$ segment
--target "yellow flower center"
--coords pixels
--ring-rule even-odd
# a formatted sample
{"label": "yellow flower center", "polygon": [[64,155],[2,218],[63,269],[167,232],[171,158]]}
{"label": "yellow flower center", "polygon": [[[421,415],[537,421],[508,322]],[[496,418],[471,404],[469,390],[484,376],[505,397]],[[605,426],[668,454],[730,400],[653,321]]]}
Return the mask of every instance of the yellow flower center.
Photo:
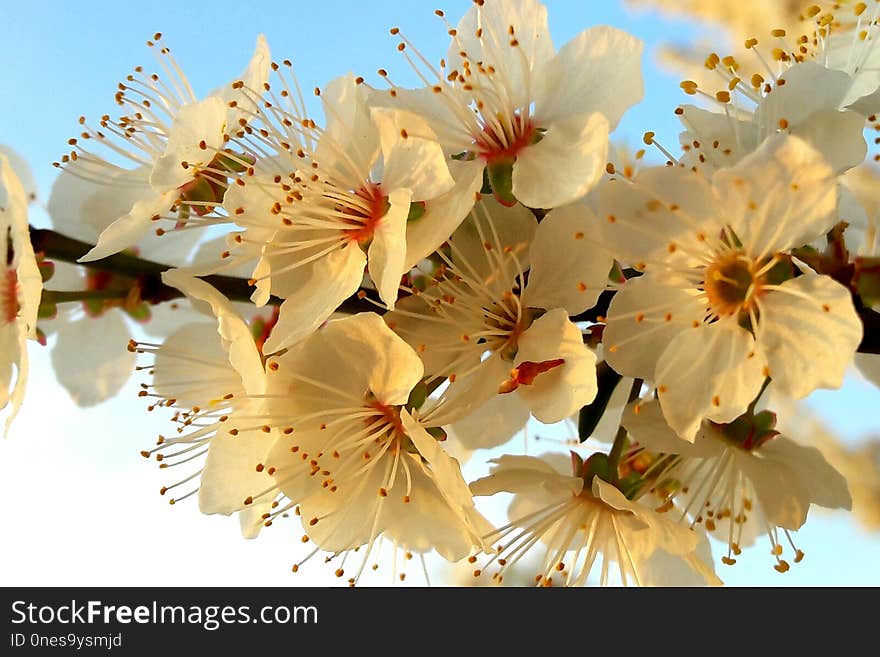
{"label": "yellow flower center", "polygon": [[764,277],[759,275],[759,267],[740,252],[730,252],[719,255],[705,270],[704,288],[711,308],[718,316],[730,316],[748,310],[752,299],[760,292]]}

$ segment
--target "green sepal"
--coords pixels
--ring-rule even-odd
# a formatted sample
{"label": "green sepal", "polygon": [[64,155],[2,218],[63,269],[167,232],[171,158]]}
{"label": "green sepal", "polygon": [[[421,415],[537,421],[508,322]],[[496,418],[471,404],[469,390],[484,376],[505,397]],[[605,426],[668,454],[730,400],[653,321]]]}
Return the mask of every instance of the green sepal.
{"label": "green sepal", "polygon": [[427,427],[426,432],[440,442],[444,442],[447,438],[447,434],[445,430],[440,427]]}
{"label": "green sepal", "polygon": [[876,257],[870,258],[860,258],[855,259],[855,272],[853,278],[853,283],[864,304],[870,307],[880,303],[880,258]]}
{"label": "green sepal", "polygon": [[420,381],[411,391],[405,406],[408,410],[417,409],[421,408],[428,396],[428,389],[426,384],[424,381]]}
{"label": "green sepal", "polygon": [[611,282],[620,284],[625,283],[627,279],[621,266],[619,262],[615,260],[609,273],[608,277]]}
{"label": "green sepal", "polygon": [[92,299],[83,299],[83,305],[85,310],[88,315],[92,317],[100,317],[105,311],[105,299]]}
{"label": "green sepal", "polygon": [[143,323],[148,322],[151,317],[151,311],[150,306],[147,302],[142,302],[133,307],[124,307],[125,312],[133,319],[138,322]]}
{"label": "green sepal", "polygon": [[57,315],[58,309],[56,303],[44,301],[41,300],[38,309],[37,318],[46,320],[49,319],[54,319]]}
{"label": "green sepal", "polygon": [[590,485],[592,481],[593,477],[599,477],[600,479],[609,483],[613,483],[610,463],[606,454],[596,452],[591,455],[584,463],[583,468],[585,485]]}
{"label": "green sepal", "polygon": [[512,176],[514,159],[502,159],[488,163],[486,168],[491,186],[492,192],[498,202],[507,207],[511,207],[517,203],[512,191]]}
{"label": "green sepal", "polygon": [[53,276],[55,272],[55,263],[51,261],[47,260],[43,260],[38,263],[38,267],[42,278],[42,282],[45,283],[49,281]]}
{"label": "green sepal", "polygon": [[426,212],[426,204],[423,200],[418,202],[411,202],[409,212],[406,220],[407,223],[416,221],[420,219]]}

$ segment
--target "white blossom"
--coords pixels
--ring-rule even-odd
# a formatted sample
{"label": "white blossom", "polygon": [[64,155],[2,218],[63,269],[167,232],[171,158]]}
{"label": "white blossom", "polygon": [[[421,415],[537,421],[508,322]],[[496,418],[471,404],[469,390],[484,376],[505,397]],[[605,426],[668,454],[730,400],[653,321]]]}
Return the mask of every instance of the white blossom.
{"label": "white blossom", "polygon": [[8,433],[12,421],[16,415],[24,397],[29,369],[27,339],[36,337],[36,322],[42,287],[42,279],[30,240],[28,218],[28,199],[24,189],[5,154],[0,153],[0,253],[4,259],[2,273],[0,277],[0,410],[7,409],[4,433]]}
{"label": "white blossom", "polygon": [[838,388],[862,336],[861,322],[854,309],[849,290],[828,277],[809,272],[795,277],[788,251],[822,236],[836,221],[836,179],[818,152],[796,137],[777,136],[733,168],[717,172],[709,183],[700,173],[677,167],[646,168],[633,183],[616,178],[597,192],[595,200],[601,241],[610,251],[624,255],[645,275],[628,280],[611,303],[603,338],[607,362],[621,374],[653,380],[667,421],[684,437],[693,439],[703,419],[727,423],[741,414],[757,394],[766,376],[772,379],[774,388],[799,399],[818,387]]}

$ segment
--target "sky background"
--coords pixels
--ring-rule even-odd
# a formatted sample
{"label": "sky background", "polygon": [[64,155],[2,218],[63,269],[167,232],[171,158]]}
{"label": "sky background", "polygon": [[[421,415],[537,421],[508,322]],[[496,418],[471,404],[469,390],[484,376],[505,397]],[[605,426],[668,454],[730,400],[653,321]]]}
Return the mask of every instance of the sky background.
{"label": "sky background", "polygon": [[[300,552],[301,529],[292,522],[278,523],[254,542],[241,539],[235,518],[199,515],[195,502],[170,507],[157,491],[168,479],[137,454],[169,427],[164,415],[146,413],[137,395],[138,378],[133,378],[118,397],[87,410],[76,407],[53,377],[48,350],[31,343],[32,373],[25,402],[7,440],[0,442],[0,498],[4,499],[3,539],[0,543],[0,585],[286,585],[328,583],[331,570],[318,563],[294,576],[289,568]],[[416,84],[387,29],[398,25],[432,62],[446,53],[445,26],[433,15],[434,4],[385,0],[366,3],[325,0],[321,2],[154,2],[134,8],[108,2],[17,3],[0,0],[0,13],[5,26],[0,65],[7,92],[0,106],[0,143],[12,146],[31,163],[45,203],[57,171],[50,164],[67,150],[66,140],[77,133],[77,117],[117,112],[113,97],[117,83],[139,63],[151,68],[154,61],[144,42],[159,30],[200,96],[235,78],[248,62],[257,33],[266,34],[275,60],[291,59],[304,90],[351,71],[378,85],[375,69],[386,68],[398,84]],[[557,48],[590,25],[608,24],[627,30],[646,41],[644,102],[627,113],[615,136],[637,145],[647,129],[669,148],[675,145],[679,128],[672,111],[683,100],[676,76],[657,70],[652,57],[658,42],[671,37],[687,42],[702,28],[647,13],[632,13],[612,2],[547,1],[551,31]],[[860,528],[846,513],[815,512],[797,536],[807,558],[784,576],[774,572],[765,541],[743,554],[737,567],[718,567],[721,578],[732,585],[880,585],[880,567],[875,565],[880,539]],[[817,392],[809,401],[839,432],[855,443],[880,430],[877,414],[880,393],[854,373],[840,393]],[[438,2],[453,24],[470,5],[469,0]],[[36,207],[31,222],[47,227],[47,214]]]}

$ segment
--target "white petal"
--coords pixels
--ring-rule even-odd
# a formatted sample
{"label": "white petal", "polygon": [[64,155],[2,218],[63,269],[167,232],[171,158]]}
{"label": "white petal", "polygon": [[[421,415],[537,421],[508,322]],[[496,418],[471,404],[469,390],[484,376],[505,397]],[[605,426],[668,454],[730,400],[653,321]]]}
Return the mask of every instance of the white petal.
{"label": "white petal", "polygon": [[0,144],[0,155],[5,156],[9,164],[20,182],[26,198],[28,202],[35,200],[38,195],[37,185],[31,169],[24,157],[7,145]]}
{"label": "white petal", "polygon": [[[170,130],[166,147],[162,156],[155,162],[150,178],[150,183],[156,191],[164,192],[177,188],[193,179],[199,168],[207,164],[214,158],[217,149],[222,147],[227,118],[226,106],[220,98],[209,97],[201,101],[182,106],[177,112]],[[199,144],[205,142],[206,148],[202,149]],[[183,162],[187,163],[187,169],[182,166]]]}
{"label": "white petal", "polygon": [[273,353],[296,343],[311,333],[327,319],[342,301],[356,292],[362,281],[366,257],[358,244],[353,241],[343,248],[334,251],[310,265],[310,275],[299,290],[282,304],[279,319],[264,347],[266,353]]}
{"label": "white petal", "polygon": [[[67,391],[75,403],[82,407],[90,407],[116,395],[128,380],[135,366],[135,355],[124,347],[131,337],[129,329],[120,312],[109,310],[96,319],[86,316],[59,329],[56,342],[50,355],[57,380]],[[94,336],[101,336],[97,341]]]}
{"label": "white petal", "polygon": [[574,203],[550,212],[539,225],[530,249],[531,266],[528,284],[522,296],[524,306],[548,309],[562,307],[571,315],[575,315],[595,305],[600,293],[604,290],[613,261],[612,255],[584,238],[590,233],[595,220],[591,209],[585,203]]}
{"label": "white petal", "polygon": [[264,514],[272,512],[272,502],[255,502],[240,511],[238,515],[241,533],[243,538],[248,539],[254,539],[258,536],[265,523]]}
{"label": "white petal", "polygon": [[850,78],[845,73],[825,67],[815,62],[805,61],[791,66],[781,77],[785,81],[783,85],[777,85],[756,110],[755,121],[774,130],[782,118],[794,127],[807,119],[814,112],[825,109],[836,110],[841,108],[850,85]]}
{"label": "white petal", "polygon": [[585,113],[566,117],[545,125],[546,131],[540,141],[522,150],[518,155],[513,167],[513,195],[526,206],[536,208],[554,208],[574,201],[582,197],[599,181],[606,167],[608,142],[608,123],[604,115],[597,113]]}
{"label": "white petal", "polygon": [[690,166],[697,166],[702,169],[708,164],[710,168],[726,168],[735,164],[756,148],[760,140],[757,124],[752,120],[743,120],[724,113],[713,112],[690,105],[683,105],[679,118],[686,130],[680,134],[680,141],[686,152],[682,160]]}
{"label": "white petal", "polygon": [[[237,127],[241,118],[250,119],[252,112],[258,109],[252,98],[254,94],[261,95],[264,91],[264,84],[268,82],[271,59],[269,47],[264,35],[260,34],[257,38],[254,51],[251,59],[246,68],[235,81],[244,83],[241,88],[233,88],[230,83],[209,95],[218,97],[223,101],[227,112],[227,125]],[[233,101],[236,103],[236,108],[230,108],[229,103]]]}
{"label": "white petal", "polygon": [[577,112],[601,112],[607,119],[612,131],[626,110],[642,100],[644,92],[641,70],[642,41],[623,31],[607,26],[596,26],[580,33],[565,45],[536,75],[537,88],[535,92],[536,114],[538,119],[552,123],[570,116],[575,107]]}
{"label": "white petal", "polygon": [[475,207],[469,218],[463,221],[450,240],[453,262],[461,273],[474,281],[477,285],[488,288],[496,297],[511,289],[520,271],[526,271],[530,265],[528,256],[530,243],[539,224],[530,210],[519,204],[509,208],[503,206],[493,198],[484,197]]}
{"label": "white petal", "polygon": [[508,492],[533,498],[538,502],[549,503],[556,501],[562,501],[573,495],[578,495],[582,491],[584,483],[582,478],[561,474],[542,458],[520,455],[505,455],[490,462],[495,464],[489,476],[474,481],[470,486],[471,492],[476,496],[489,496],[501,492]]}
{"label": "white petal", "polygon": [[173,189],[162,194],[153,195],[137,201],[126,214],[120,217],[103,230],[96,246],[77,261],[83,263],[90,262],[110,256],[140,241],[152,228],[152,218],[168,211],[174,203],[178,196],[178,191]]}
{"label": "white petal", "polygon": [[817,111],[792,129],[791,134],[802,138],[818,150],[827,160],[832,169],[839,173],[863,163],[867,152],[867,146],[863,134],[865,119],[863,115],[852,111],[837,111],[835,108]]}
{"label": "white petal", "polygon": [[586,234],[588,239],[594,239],[617,256],[633,264],[644,263],[649,266],[657,261],[667,264],[681,263],[686,267],[695,265],[694,255],[707,251],[704,243],[707,237],[716,234],[721,227],[718,217],[719,211],[709,183],[701,173],[678,167],[662,167],[643,169],[633,182],[617,177],[602,182],[587,199],[596,215],[592,231]]}
{"label": "white petal", "polygon": [[796,398],[801,398],[817,388],[838,388],[862,338],[862,324],[853,306],[850,292],[829,277],[811,274],[807,274],[783,283],[778,290],[769,292],[760,299],[760,314],[757,345],[767,360],[775,387]]}
{"label": "white petal", "polygon": [[431,468],[436,482],[443,495],[450,503],[459,506],[462,510],[473,506],[473,499],[467,484],[462,476],[459,463],[443,451],[437,439],[430,435],[420,423],[414,419],[406,409],[401,409],[400,417],[405,431],[415,447]]}
{"label": "white petal", "polygon": [[750,333],[732,321],[723,320],[716,323],[682,331],[665,348],[657,363],[656,383],[663,412],[670,426],[683,438],[693,441],[704,418],[719,422],[730,422],[741,414],[756,396],[763,382],[765,361],[756,351],[755,342]]}
{"label": "white petal", "polygon": [[[0,253],[5,253],[4,287],[12,284],[12,289],[4,290],[4,295],[11,293],[18,305],[18,311],[10,322],[4,317],[0,326],[0,409],[10,407],[6,417],[4,435],[8,434],[9,428],[23,401],[29,370],[27,339],[35,336],[38,307],[42,292],[42,278],[39,271],[30,239],[28,219],[28,200],[24,189],[6,156],[0,152]],[[14,387],[9,391],[13,367],[16,371]],[[7,278],[7,270],[16,277],[12,282]]]}
{"label": "white petal", "polygon": [[832,466],[828,462],[819,450],[814,447],[800,445],[784,436],[777,436],[762,446],[759,453],[767,459],[785,464],[799,475],[810,493],[810,502],[826,508],[852,510],[852,501],[846,478]]}
{"label": "white petal", "polygon": [[584,344],[581,330],[569,321],[565,309],[554,309],[539,318],[520,336],[515,364],[518,368],[525,362],[537,363],[559,359],[565,360],[563,364],[538,375],[531,385],[520,385],[516,392],[525,400],[535,417],[541,422],[552,423],[563,420],[594,399],[597,391],[595,354]]}
{"label": "white petal", "polygon": [[387,190],[406,188],[412,191],[412,201],[423,201],[436,198],[453,188],[454,182],[446,162],[446,156],[434,132],[426,120],[412,112],[382,108],[372,108],[371,115],[378,129],[383,157],[382,187]]}
{"label": "white petal", "polygon": [[[446,59],[450,66],[457,67],[461,60],[460,51],[466,51],[470,60],[493,66],[510,88],[510,101],[513,106],[528,106],[532,99],[528,94],[534,74],[555,55],[547,20],[547,10],[538,0],[510,0],[504,3],[487,3],[481,6],[471,6],[456,28],[456,38],[452,40]],[[518,45],[515,49],[509,45],[510,38],[508,30],[512,25]],[[476,37],[479,28],[482,37]]]}
{"label": "white petal", "polygon": [[701,323],[704,313],[704,307],[694,296],[676,286],[670,285],[650,274],[629,280],[614,296],[608,310],[603,337],[605,358],[609,365],[619,373],[633,378],[652,379],[656,369],[656,364],[666,345],[685,329],[692,328],[694,322]]}
{"label": "white petal", "polygon": [[[430,301],[425,299],[425,295],[411,295],[400,300],[396,305],[396,310],[385,314],[384,318],[388,325],[419,353],[425,365],[426,374],[447,376],[458,371],[466,371],[479,363],[480,349],[469,343],[462,341],[461,336],[449,323],[437,321],[437,313]],[[484,329],[483,317],[453,304],[444,307],[447,316],[466,334]],[[443,294],[445,286],[441,285],[437,290],[437,294]],[[463,357],[468,351],[473,355],[469,358]]]}
{"label": "white petal", "polygon": [[431,410],[423,409],[423,417],[430,415],[431,425],[444,425],[456,422],[470,414],[497,395],[499,387],[510,375],[511,363],[503,359],[498,352],[484,360],[466,376],[458,378],[448,386],[437,403],[430,406]]}
{"label": "white petal", "polygon": [[0,153],[0,232],[4,233],[2,240],[3,252],[6,258],[5,264],[15,269],[17,275],[19,311],[17,321],[22,340],[26,337],[35,338],[38,308],[42,291],[42,277],[39,271],[30,237],[27,196],[21,183],[6,157]]}
{"label": "white petal", "polygon": [[733,168],[717,172],[713,179],[713,186],[719,201],[718,205],[742,242],[746,253],[755,257],[807,244],[828,231],[837,220],[837,188],[835,175],[821,154],[798,137],[779,135],[770,138],[755,152],[745,158]]}
{"label": "white petal", "polygon": [[733,450],[737,467],[742,470],[754,487],[762,511],[770,523],[789,530],[797,530],[805,522],[810,504],[810,493],[805,481],[795,469],[777,460],[763,459],[741,450]]}
{"label": "white petal", "polygon": [[[408,502],[403,504],[401,496],[392,493],[384,502],[383,516],[386,536],[406,550],[422,553],[434,550],[446,560],[454,562],[465,558],[477,547],[482,547],[478,534],[474,531],[468,514],[463,514],[446,500],[441,491],[429,476],[426,468],[420,463],[410,465],[412,484]],[[479,524],[488,534],[492,529],[486,520]],[[470,513],[478,514],[475,509]]]}
{"label": "white petal", "polygon": [[[282,376],[287,369],[339,389],[359,398],[368,390],[382,403],[388,405],[402,405],[406,402],[412,389],[422,378],[423,366],[417,354],[399,337],[392,332],[377,314],[361,313],[344,319],[332,321],[315,333],[297,349],[278,359],[280,364],[278,375]],[[309,384],[298,384],[302,387]]]}
{"label": "white petal", "polygon": [[468,161],[459,161],[451,160],[448,165],[455,182],[454,186],[443,195],[426,202],[424,214],[417,219],[407,222],[406,244],[407,266],[413,266],[432,253],[448,239],[463,221],[474,206],[475,196],[480,190],[483,182],[483,164],[480,160]]}
{"label": "white petal", "polygon": [[379,221],[373,232],[373,238],[368,251],[368,265],[370,276],[375,284],[381,298],[388,308],[393,310],[397,298],[402,276],[408,271],[406,249],[406,219],[409,213],[412,196],[410,190],[401,188],[393,190],[388,198],[389,207],[386,213]]}
{"label": "white petal", "polygon": [[469,450],[487,449],[504,444],[525,427],[530,415],[530,411],[518,394],[504,394],[495,396],[472,413],[449,426],[450,437],[456,440]]}
{"label": "white petal", "polygon": [[[403,110],[416,114],[426,120],[442,145],[449,153],[460,153],[473,147],[473,140],[462,128],[461,116],[455,110],[457,102],[438,102],[438,94],[434,91],[435,87],[426,87],[413,89],[397,88],[386,90],[375,90],[370,97],[372,107],[384,107]],[[451,94],[447,87],[441,87],[441,93]]]}
{"label": "white petal", "polygon": [[371,117],[367,101],[368,91],[365,85],[358,85],[352,73],[330,81],[321,93],[327,125],[318,143],[315,158],[325,172],[332,172],[334,177],[356,189],[368,178],[380,151],[379,133]]}
{"label": "white petal", "polygon": [[626,428],[633,439],[651,451],[672,454],[677,454],[690,458],[703,458],[719,456],[725,449],[724,443],[718,440],[704,438],[700,433],[693,443],[680,438],[669,426],[664,417],[659,403],[654,399],[628,405],[620,423]]}
{"label": "white petal", "polygon": [[227,394],[241,395],[244,391],[241,378],[232,366],[216,329],[216,324],[204,322],[193,322],[182,326],[168,335],[156,352],[152,392],[163,397],[176,400],[182,406],[192,407],[205,405],[211,401],[221,399]]}
{"label": "white petal", "polygon": [[217,319],[217,331],[221,337],[231,365],[240,376],[246,392],[255,395],[262,394],[265,390],[265,375],[261,357],[250,328],[238,314],[228,299],[211,285],[179,270],[168,270],[162,274],[162,281],[180,290],[195,303],[200,302],[207,304]]}
{"label": "white petal", "polygon": [[[212,438],[201,476],[198,497],[200,512],[207,514],[229,514],[247,507],[244,502],[247,497],[252,497],[268,488],[266,474],[257,470],[257,465],[263,463],[276,437],[257,429],[241,430],[235,437],[221,430]],[[247,405],[241,411],[246,415],[260,415],[260,410],[254,406]],[[235,413],[229,419],[235,421]]]}

